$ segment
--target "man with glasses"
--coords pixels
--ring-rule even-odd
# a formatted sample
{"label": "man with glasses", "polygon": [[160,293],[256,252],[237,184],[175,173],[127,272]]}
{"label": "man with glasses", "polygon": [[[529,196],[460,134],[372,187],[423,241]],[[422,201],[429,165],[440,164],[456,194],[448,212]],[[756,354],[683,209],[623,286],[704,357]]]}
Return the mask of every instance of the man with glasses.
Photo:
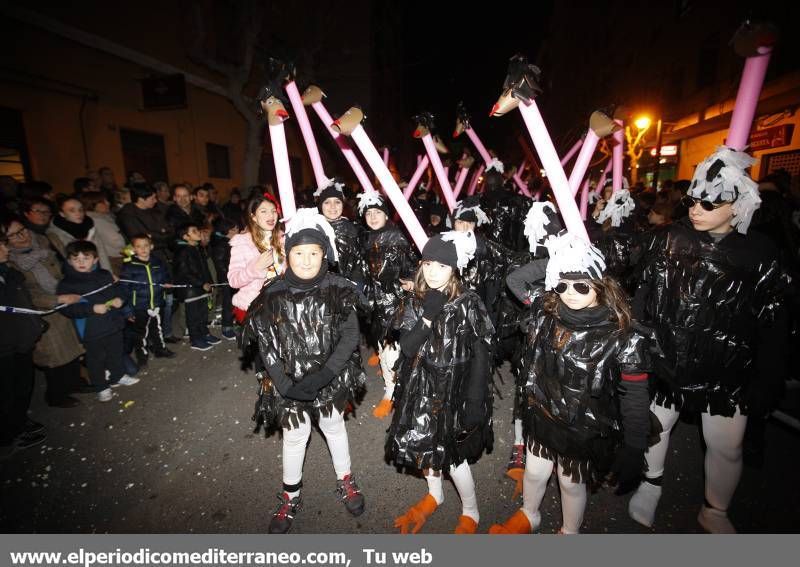
{"label": "man with glasses", "polygon": [[651,527],[659,499],[670,432],[682,411],[700,414],[705,442],[705,502],[697,518],[704,530],[714,533],[736,533],[726,513],[742,472],[742,442],[748,417],[761,418],[770,411],[779,398],[787,374],[786,357],[788,327],[782,301],[789,280],[777,262],[777,251],[769,239],[748,229],[753,214],[760,204],[757,186],[745,171],[756,161],[748,155],[723,146],[698,166],[683,203],[688,209],[688,216],[657,232],[645,250],[637,292],[633,301],[634,318],[656,330],[665,356],[656,372],[655,398],[651,407],[663,427],[659,441],[647,451],[647,475],[628,505],[632,519]]}
{"label": "man with glasses", "polygon": [[49,201],[41,198],[36,198],[22,202],[21,212],[24,219],[25,227],[34,232],[44,235],[49,227],[53,216],[52,205]]}

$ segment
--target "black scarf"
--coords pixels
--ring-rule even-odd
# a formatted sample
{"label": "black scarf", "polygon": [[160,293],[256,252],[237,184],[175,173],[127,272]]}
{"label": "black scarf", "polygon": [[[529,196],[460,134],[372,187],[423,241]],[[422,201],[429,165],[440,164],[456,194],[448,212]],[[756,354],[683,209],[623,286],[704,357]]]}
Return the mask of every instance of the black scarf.
{"label": "black scarf", "polygon": [[77,240],[86,240],[90,231],[94,226],[94,222],[88,215],[84,217],[83,223],[74,223],[69,221],[61,215],[56,215],[53,220],[53,224],[60,229],[66,232]]}
{"label": "black scarf", "polygon": [[563,303],[558,304],[558,318],[569,327],[576,329],[582,329],[601,325],[610,321],[611,315],[611,311],[606,305],[598,305],[594,307],[588,307],[578,310],[574,310],[568,307]]}
{"label": "black scarf", "polygon": [[323,260],[322,264],[318,273],[313,279],[302,279],[293,273],[291,267],[287,267],[284,275],[285,279],[291,288],[302,290],[306,290],[314,288],[321,282],[328,272],[328,264],[327,260]]}

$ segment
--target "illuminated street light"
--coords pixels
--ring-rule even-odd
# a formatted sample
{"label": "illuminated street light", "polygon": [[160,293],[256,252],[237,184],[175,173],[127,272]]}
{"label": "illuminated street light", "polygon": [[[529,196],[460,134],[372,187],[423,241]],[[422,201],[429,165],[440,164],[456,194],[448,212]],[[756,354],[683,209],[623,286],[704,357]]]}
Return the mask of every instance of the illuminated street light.
{"label": "illuminated street light", "polygon": [[651,119],[646,116],[641,116],[634,121],[635,126],[640,130],[646,130],[651,124]]}

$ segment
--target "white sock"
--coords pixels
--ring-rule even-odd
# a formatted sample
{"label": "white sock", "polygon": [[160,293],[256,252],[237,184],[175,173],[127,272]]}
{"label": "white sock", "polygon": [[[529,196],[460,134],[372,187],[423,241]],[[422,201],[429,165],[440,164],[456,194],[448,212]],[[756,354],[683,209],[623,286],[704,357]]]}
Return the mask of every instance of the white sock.
{"label": "white sock", "polygon": [[285,491],[285,493],[288,497],[290,501],[291,500],[300,495],[300,490],[299,490],[291,492]]}
{"label": "white sock", "polygon": [[349,449],[349,443],[343,415],[333,408],[331,415],[327,417],[320,416],[318,423],[321,431],[324,435],[330,452],[335,472],[338,480],[343,480],[345,476],[351,473],[351,459]]}
{"label": "white sock", "polygon": [[441,474],[438,476],[434,475],[434,471],[430,471],[428,475],[425,476],[428,486],[429,493],[434,499],[439,506],[443,503],[444,499]]}
{"label": "white sock", "polygon": [[560,465],[558,477],[561,494],[562,518],[562,533],[567,534],[578,534],[583,520],[587,499],[587,493],[586,484],[573,482],[569,476],[565,476],[563,469]]}
{"label": "white sock", "polygon": [[380,365],[384,381],[385,388],[384,399],[391,399],[392,397],[395,385],[395,374],[392,369],[399,358],[400,352],[399,347],[395,344],[388,344],[379,352]]}
{"label": "white sock", "polygon": [[514,445],[521,445],[524,443],[523,434],[523,427],[521,419],[514,419]]}
{"label": "white sock", "polygon": [[523,478],[523,505],[521,509],[528,519],[533,529],[537,528],[541,521],[541,517],[539,509],[552,473],[554,464],[552,461],[535,456],[529,449],[526,449],[526,466]]}
{"label": "white sock", "polygon": [[450,476],[456,488],[462,503],[462,514],[471,518],[478,524],[480,520],[474,481],[469,465],[466,460],[457,467],[450,466]]}

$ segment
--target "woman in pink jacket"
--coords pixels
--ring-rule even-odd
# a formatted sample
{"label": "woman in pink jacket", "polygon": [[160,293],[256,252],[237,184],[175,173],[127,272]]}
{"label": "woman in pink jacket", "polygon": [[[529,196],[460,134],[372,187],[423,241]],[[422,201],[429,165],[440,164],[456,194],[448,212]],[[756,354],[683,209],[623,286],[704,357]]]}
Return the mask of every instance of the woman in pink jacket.
{"label": "woman in pink jacket", "polygon": [[281,213],[278,203],[269,194],[255,196],[249,201],[246,212],[247,229],[230,239],[231,255],[228,273],[228,281],[231,287],[238,290],[232,298],[235,319],[241,324],[251,303],[257,296],[265,283],[281,274],[284,270],[283,235],[282,225],[279,221]]}

